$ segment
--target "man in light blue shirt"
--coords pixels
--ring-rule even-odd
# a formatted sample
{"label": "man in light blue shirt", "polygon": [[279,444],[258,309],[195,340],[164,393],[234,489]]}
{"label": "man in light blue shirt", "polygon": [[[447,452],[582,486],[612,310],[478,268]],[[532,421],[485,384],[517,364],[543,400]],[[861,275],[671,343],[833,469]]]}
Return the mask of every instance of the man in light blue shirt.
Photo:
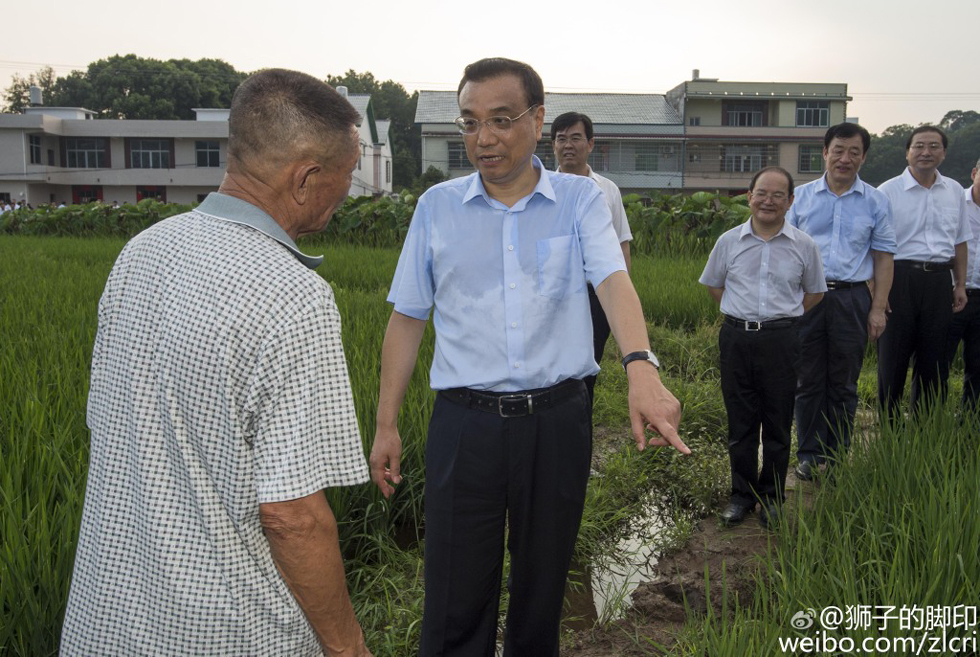
{"label": "man in light blue shirt", "polygon": [[[740,523],[760,502],[760,524],[769,529],[778,518],[789,461],[794,396],[799,350],[797,327],[800,317],[821,301],[826,288],[819,252],[812,238],[785,222],[786,211],[793,203],[793,177],[781,167],[767,167],[754,174],[747,197],[752,214],[748,222],[725,232],[715,243],[699,281],[719,304],[725,319],[719,334],[721,385],[728,418],[728,439],[732,484],[730,502],[721,515],[722,522],[729,526]],[[760,436],[762,445],[761,472],[758,463]]]}
{"label": "man in light blue shirt", "polygon": [[[588,398],[582,378],[599,370],[593,357],[587,281],[595,286],[623,354],[628,380],[632,431],[638,447],[669,444],[688,452],[678,437],[679,403],[660,381],[657,362],[649,348],[646,326],[599,188],[588,178],[547,172],[533,154],[544,124],[544,91],[539,75],[528,64],[494,57],[467,66],[458,90],[461,117],[456,121],[477,174],[432,187],[419,201],[388,297],[394,308],[384,340],[376,436],[370,460],[373,479],[387,498],[400,480],[401,441],[396,428],[398,411],[413,370],[429,313],[433,308],[436,342],[430,382],[438,392],[426,443],[425,601],[420,655],[494,655],[505,524],[511,561],[505,655],[557,656],[559,627],[566,577],[584,502],[591,452],[591,425]],[[658,434],[648,439],[645,425]]]}
{"label": "man in light blue shirt", "polygon": [[786,217],[788,223],[801,229],[813,238],[820,249],[828,291],[823,301],[804,317],[800,324],[801,358],[795,409],[798,439],[796,476],[809,481],[819,466],[836,453],[848,448],[858,401],[857,386],[868,338],[876,340],[885,329],[887,301],[893,274],[893,256],[896,246],[887,197],[860,179],[858,173],[870,147],[871,137],[867,130],[855,123],[843,123],[831,127],[825,134],[823,155],[826,171],[824,176],[797,189],[796,198]]}

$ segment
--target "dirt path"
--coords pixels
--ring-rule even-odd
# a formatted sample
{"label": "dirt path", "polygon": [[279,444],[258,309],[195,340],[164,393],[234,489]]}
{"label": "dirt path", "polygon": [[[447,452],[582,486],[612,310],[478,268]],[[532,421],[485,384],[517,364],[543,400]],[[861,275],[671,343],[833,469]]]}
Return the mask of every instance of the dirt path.
{"label": "dirt path", "polygon": [[[655,568],[657,575],[654,580],[640,584],[632,595],[633,607],[627,617],[599,630],[590,630],[578,632],[573,646],[562,651],[563,657],[626,657],[664,654],[642,638],[638,647],[636,637],[648,637],[658,644],[669,647],[674,641],[674,637],[686,624],[685,596],[690,607],[697,612],[706,611],[705,574],[707,568],[710,585],[710,599],[716,611],[720,611],[722,595],[721,576],[724,567],[729,600],[734,594],[744,600],[753,595],[755,587],[754,571],[759,557],[766,558],[771,536],[758,524],[757,513],[749,516],[741,525],[734,528],[721,528],[716,515],[703,519],[690,539],[683,548],[662,558]],[[814,484],[800,483],[790,473],[786,487],[793,490],[797,485],[809,487]],[[787,495],[792,501],[795,496]]]}

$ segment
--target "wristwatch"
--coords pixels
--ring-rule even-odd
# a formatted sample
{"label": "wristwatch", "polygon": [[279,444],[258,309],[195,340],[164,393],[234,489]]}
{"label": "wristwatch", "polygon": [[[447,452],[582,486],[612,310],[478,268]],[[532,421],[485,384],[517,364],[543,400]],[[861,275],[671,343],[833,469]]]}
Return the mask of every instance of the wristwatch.
{"label": "wristwatch", "polygon": [[638,351],[627,354],[622,360],[622,365],[625,371],[629,363],[640,360],[646,360],[652,363],[655,368],[659,369],[660,365],[659,361],[655,354],[651,351],[646,350],[644,351]]}

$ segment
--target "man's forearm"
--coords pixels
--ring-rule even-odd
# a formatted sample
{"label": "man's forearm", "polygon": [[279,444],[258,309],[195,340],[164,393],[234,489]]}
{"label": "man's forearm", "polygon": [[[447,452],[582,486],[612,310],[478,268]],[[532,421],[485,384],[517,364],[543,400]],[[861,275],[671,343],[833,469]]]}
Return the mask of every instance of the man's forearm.
{"label": "man's forearm", "polygon": [[957,287],[965,288],[966,282],[968,251],[968,246],[966,242],[962,242],[954,246],[953,270],[954,286]]}
{"label": "man's forearm", "polygon": [[823,300],[824,293],[820,293],[805,293],[802,302],[804,314]]}
{"label": "man's forearm", "polygon": [[627,270],[627,274],[631,274],[631,256],[630,241],[624,241],[620,244],[622,250]]}
{"label": "man's forearm", "polygon": [[339,546],[336,521],[322,491],[301,499],[260,505],[260,516],[273,559],[286,583],[314,630],[325,653],[329,656],[357,656],[367,654],[361,629],[356,618],[349,598]]}
{"label": "man's forearm", "polygon": [[873,310],[883,312],[886,310],[889,295],[893,280],[894,268],[894,258],[893,254],[885,252],[872,250],[873,264],[873,292],[871,308]]}
{"label": "man's forearm", "polygon": [[626,272],[617,271],[606,278],[596,289],[596,293],[610,326],[611,331],[622,353],[627,354],[635,351],[648,350],[650,347],[646,324],[638,296]]}
{"label": "man's forearm", "polygon": [[427,322],[393,311],[385,335],[382,349],[381,374],[377,419],[379,427],[394,428],[397,424],[398,413],[414,369],[418,356],[418,352]]}

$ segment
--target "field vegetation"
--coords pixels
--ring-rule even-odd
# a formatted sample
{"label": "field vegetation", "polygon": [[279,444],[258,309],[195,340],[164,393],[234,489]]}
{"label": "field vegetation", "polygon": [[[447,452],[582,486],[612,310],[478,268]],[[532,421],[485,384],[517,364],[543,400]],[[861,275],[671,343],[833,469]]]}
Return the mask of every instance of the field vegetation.
{"label": "field vegetation", "polygon": [[[0,514],[0,655],[56,654],[81,513],[88,456],[85,406],[98,299],[114,260],[129,235],[184,208],[146,201],[117,210],[98,205],[8,213],[0,217]],[[786,613],[847,602],[873,604],[977,603],[980,572],[976,548],[980,534],[976,430],[968,442],[951,409],[920,424],[869,431],[834,486],[821,488],[812,505],[797,505],[800,515],[782,525],[770,557],[760,563],[760,587],[753,600],[726,600],[726,613],[693,619],[675,649],[683,654],[770,654],[777,631],[787,631]],[[745,219],[744,201],[697,194],[691,198],[626,199],[636,241],[633,275],[666,383],[684,405],[682,435],[695,452],[688,458],[667,450],[635,451],[628,429],[625,378],[610,345],[597,391],[595,460],[575,563],[603,569],[627,559],[616,546],[652,518],[672,529],[658,538],[660,551],[684,541],[686,531],[718,508],[728,493],[724,411],[717,368],[717,308],[696,280],[717,234]],[[391,500],[384,500],[370,484],[327,492],[338,519],[354,604],[375,656],[414,654],[421,616],[424,453],[425,429],[433,400],[427,369],[433,353],[430,327],[399,421],[404,444],[403,482]],[[384,301],[414,202],[410,194],[380,202],[349,200],[326,233],[300,245],[308,252],[327,256],[319,271],[333,286],[343,320],[343,336],[365,452],[373,436],[381,343],[390,308]],[[870,350],[859,390],[869,409],[874,397],[874,351]],[[658,648],[638,637],[636,649],[657,654]]]}

